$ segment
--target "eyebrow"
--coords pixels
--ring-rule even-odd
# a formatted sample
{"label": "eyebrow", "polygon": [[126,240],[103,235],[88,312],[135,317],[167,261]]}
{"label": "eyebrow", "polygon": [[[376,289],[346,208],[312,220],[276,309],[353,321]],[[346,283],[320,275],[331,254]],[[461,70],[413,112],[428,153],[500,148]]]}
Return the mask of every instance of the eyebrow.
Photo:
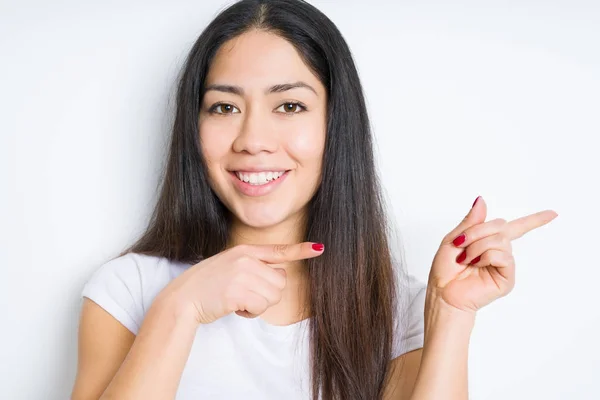
{"label": "eyebrow", "polygon": [[[302,81],[291,83],[277,84],[270,87],[265,90],[265,94],[278,93],[284,92],[292,89],[299,88],[305,88],[310,90],[317,95],[316,91],[313,87]],[[205,87],[205,92],[212,90],[228,93],[234,94],[239,96],[243,96],[244,92],[243,88],[238,86],[217,84],[212,84]]]}

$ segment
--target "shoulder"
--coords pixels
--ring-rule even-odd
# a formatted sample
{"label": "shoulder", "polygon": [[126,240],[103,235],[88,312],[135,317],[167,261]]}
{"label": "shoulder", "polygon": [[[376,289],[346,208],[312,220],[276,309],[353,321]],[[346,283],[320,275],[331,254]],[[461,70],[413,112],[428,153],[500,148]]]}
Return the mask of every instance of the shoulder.
{"label": "shoulder", "polygon": [[133,333],[137,334],[144,316],[156,295],[173,279],[186,269],[190,265],[171,261],[165,258],[134,253],[129,253],[104,263],[95,270],[84,286],[81,296],[88,298],[98,304]]}
{"label": "shoulder", "polygon": [[392,358],[396,358],[401,355],[423,347],[424,333],[424,311],[426,292],[426,285],[422,282],[412,275],[404,274],[397,280],[397,305],[395,317],[393,348]]}

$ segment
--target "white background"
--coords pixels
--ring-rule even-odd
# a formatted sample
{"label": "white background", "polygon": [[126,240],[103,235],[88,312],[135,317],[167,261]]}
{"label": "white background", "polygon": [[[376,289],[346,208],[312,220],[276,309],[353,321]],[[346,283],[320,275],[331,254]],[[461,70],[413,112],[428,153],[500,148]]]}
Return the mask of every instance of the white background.
{"label": "white background", "polygon": [[[518,282],[513,292],[479,312],[470,352],[470,394],[474,400],[537,399],[598,399],[600,371],[599,225],[600,45],[600,3],[592,1],[373,1],[314,1],[340,27],[356,58],[375,132],[382,175],[404,243],[409,271],[424,281],[440,239],[461,220],[478,194],[488,201],[489,218],[514,218],[551,207],[560,214],[554,222],[514,242]],[[143,228],[154,201],[158,173],[162,166],[171,120],[176,73],[192,43],[224,3],[217,1],[1,1],[0,8],[0,399],[63,399],[69,396],[76,368],[76,335],[82,285],[96,268],[129,244]]]}

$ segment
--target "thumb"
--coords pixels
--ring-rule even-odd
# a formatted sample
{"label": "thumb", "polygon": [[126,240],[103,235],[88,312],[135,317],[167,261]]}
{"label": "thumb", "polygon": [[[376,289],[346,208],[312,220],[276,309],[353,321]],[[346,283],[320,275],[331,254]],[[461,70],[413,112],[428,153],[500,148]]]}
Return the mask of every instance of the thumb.
{"label": "thumb", "polygon": [[451,244],[454,239],[467,229],[475,225],[485,222],[487,215],[487,206],[482,196],[478,196],[472,206],[468,213],[457,227],[448,234],[443,240],[443,244]]}

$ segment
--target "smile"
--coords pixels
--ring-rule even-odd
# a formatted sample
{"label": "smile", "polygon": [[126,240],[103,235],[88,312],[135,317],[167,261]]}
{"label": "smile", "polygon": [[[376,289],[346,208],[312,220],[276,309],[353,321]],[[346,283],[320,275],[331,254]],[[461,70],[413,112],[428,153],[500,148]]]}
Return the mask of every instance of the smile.
{"label": "smile", "polygon": [[281,177],[286,171],[264,171],[257,173],[238,172],[240,171],[234,173],[240,181],[247,183],[251,185],[264,185]]}
{"label": "smile", "polygon": [[235,188],[241,193],[247,196],[253,197],[264,196],[272,192],[283,183],[290,173],[290,170],[285,170],[281,171],[262,171],[258,172],[232,171],[229,172]]}

